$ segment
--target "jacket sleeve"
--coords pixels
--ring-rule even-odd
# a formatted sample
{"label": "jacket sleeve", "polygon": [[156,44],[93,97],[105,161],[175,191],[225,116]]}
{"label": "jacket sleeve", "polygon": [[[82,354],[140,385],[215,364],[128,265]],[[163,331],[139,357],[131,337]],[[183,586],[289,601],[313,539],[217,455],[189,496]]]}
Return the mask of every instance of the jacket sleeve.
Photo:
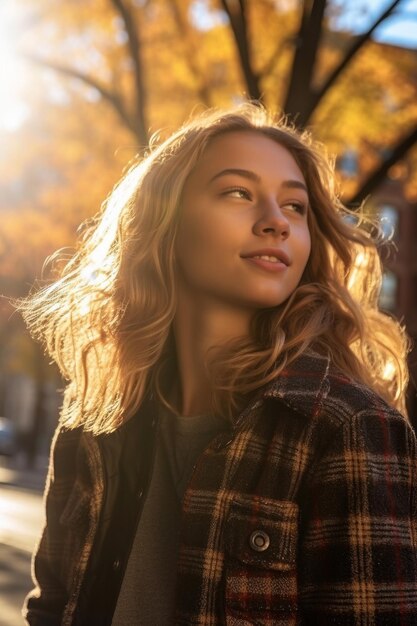
{"label": "jacket sleeve", "polygon": [[23,615],[31,626],[60,626],[67,598],[67,593],[62,573],[65,567],[65,555],[67,550],[65,543],[67,538],[65,530],[61,524],[61,516],[66,505],[74,483],[76,449],[72,445],[75,433],[62,432],[58,429],[54,437],[52,444],[49,468],[44,497],[46,512],[46,519],[40,541],[32,558],[32,577],[36,587],[28,594],[23,609]]}
{"label": "jacket sleeve", "polygon": [[333,430],[330,440],[311,473],[305,496],[307,504],[302,511],[301,527],[299,583],[299,598],[304,624],[374,626],[417,625],[417,461],[415,436],[409,424],[396,412],[385,409],[362,412]]}

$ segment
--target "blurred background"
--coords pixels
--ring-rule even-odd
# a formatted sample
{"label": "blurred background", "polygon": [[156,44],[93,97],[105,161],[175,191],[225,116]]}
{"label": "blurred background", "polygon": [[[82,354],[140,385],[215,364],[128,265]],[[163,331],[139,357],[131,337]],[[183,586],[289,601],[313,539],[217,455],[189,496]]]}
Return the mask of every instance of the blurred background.
{"label": "blurred background", "polygon": [[[307,127],[335,154],[342,198],[353,208],[366,198],[370,209],[380,218],[383,230],[393,241],[392,251],[386,260],[380,303],[382,309],[402,320],[412,338],[417,339],[417,0],[407,0],[61,0],[2,0],[0,6],[0,295],[0,381],[0,593],[2,604],[0,626],[23,622],[18,616],[20,602],[28,587],[28,558],[42,521],[40,492],[44,479],[51,436],[57,422],[63,382],[38,345],[32,341],[7,299],[26,295],[34,282],[41,279],[43,262],[57,248],[74,246],[79,223],[95,214],[131,159],[143,151],[153,133],[169,134],[195,110],[209,106],[224,106],[252,97],[293,118],[299,127]],[[410,354],[411,383],[408,394],[409,416],[417,426],[417,350]]]}

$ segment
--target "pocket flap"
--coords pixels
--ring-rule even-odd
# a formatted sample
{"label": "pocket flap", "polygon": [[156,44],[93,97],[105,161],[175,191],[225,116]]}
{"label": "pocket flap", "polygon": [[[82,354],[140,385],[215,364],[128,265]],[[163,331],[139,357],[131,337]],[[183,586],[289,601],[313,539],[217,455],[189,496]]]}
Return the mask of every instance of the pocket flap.
{"label": "pocket flap", "polygon": [[229,556],[241,562],[263,568],[280,570],[285,569],[295,563],[297,546],[298,516],[299,508],[294,502],[270,499],[247,495],[241,495],[232,502],[227,523],[226,534],[226,551]]}

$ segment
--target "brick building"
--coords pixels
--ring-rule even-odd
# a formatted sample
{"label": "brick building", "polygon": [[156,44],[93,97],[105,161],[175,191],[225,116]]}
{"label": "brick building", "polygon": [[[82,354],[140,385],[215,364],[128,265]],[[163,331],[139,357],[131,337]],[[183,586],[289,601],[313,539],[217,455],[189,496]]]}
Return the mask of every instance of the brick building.
{"label": "brick building", "polygon": [[372,200],[380,215],[382,227],[388,236],[391,233],[397,249],[384,263],[385,271],[380,302],[381,308],[390,312],[403,322],[412,341],[414,346],[409,358],[409,362],[411,379],[408,396],[409,414],[417,430],[417,204],[410,203],[405,196],[403,181],[386,179],[373,196]]}

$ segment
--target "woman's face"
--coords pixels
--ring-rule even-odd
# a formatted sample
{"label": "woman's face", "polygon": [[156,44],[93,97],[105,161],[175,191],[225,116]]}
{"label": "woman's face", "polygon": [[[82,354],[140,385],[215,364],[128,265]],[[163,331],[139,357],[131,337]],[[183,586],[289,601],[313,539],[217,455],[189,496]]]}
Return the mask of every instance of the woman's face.
{"label": "woman's face", "polygon": [[311,244],[307,218],[309,207],[308,190],[302,173],[290,153],[278,143],[257,131],[233,131],[213,139],[187,180],[184,188],[180,210],[181,215],[176,250],[179,291],[206,304],[253,310],[277,306],[286,300],[298,285],[309,257]]}

